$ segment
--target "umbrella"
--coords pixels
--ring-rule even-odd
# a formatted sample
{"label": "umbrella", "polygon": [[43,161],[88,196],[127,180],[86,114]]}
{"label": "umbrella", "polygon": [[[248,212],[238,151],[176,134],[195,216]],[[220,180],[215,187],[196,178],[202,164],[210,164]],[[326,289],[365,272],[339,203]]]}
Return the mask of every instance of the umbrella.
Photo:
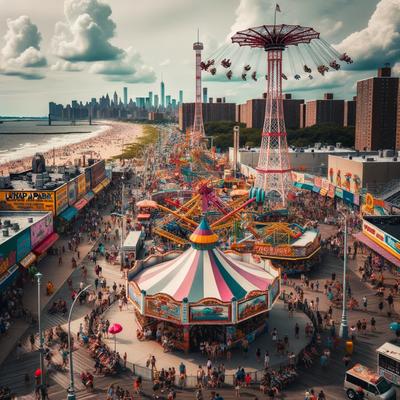
{"label": "umbrella", "polygon": [[157,208],[158,206],[156,202],[152,200],[143,200],[136,203],[136,206],[140,208]]}
{"label": "umbrella", "polygon": [[392,322],[389,326],[390,330],[395,331],[396,331],[400,330],[400,323],[396,322]]}
{"label": "umbrella", "polygon": [[123,329],[123,328],[119,323],[115,323],[109,327],[109,333],[114,335],[114,352],[116,352],[116,335],[122,331]]}
{"label": "umbrella", "polygon": [[42,373],[41,368],[40,370],[39,368],[35,370],[34,376],[37,377],[41,376]]}

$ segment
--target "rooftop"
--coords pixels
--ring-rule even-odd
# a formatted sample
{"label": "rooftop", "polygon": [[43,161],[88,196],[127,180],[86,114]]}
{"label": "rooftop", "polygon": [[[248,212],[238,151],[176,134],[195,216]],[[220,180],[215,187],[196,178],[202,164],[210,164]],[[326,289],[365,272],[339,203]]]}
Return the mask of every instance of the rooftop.
{"label": "rooftop", "polygon": [[[3,230],[8,228],[8,236],[4,236],[3,232],[0,235],[0,245],[31,226],[49,214],[48,212],[42,212],[20,211],[0,211],[0,229]],[[13,224],[18,224],[18,228],[16,225]],[[9,223],[5,222],[9,220]]]}
{"label": "rooftop", "polygon": [[[346,148],[333,146],[315,146],[317,147],[301,148],[288,147],[289,153],[328,153],[330,154],[335,153],[344,154],[355,153],[357,152],[353,149]],[[259,153],[260,149],[261,148],[251,148],[249,149],[245,148],[241,148],[240,147],[239,152],[254,152]]]}
{"label": "rooftop", "polygon": [[[351,155],[351,160],[365,164],[372,163],[396,163],[400,162],[400,158],[397,153],[393,152],[388,154],[391,156],[385,155],[372,154],[366,155],[361,155],[357,156]],[[336,157],[346,158],[350,159],[350,157],[347,157],[343,155],[339,155]]]}
{"label": "rooftop", "polygon": [[390,215],[392,216],[365,216],[364,219],[368,222],[374,225],[378,228],[392,236],[396,239],[400,241],[400,216],[396,216]]}

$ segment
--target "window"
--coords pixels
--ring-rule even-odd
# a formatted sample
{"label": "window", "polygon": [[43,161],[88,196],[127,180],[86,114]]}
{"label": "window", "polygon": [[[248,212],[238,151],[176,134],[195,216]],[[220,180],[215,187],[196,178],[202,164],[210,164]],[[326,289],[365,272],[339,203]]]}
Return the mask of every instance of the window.
{"label": "window", "polygon": [[349,374],[347,374],[347,376],[346,380],[350,383],[354,385],[358,386],[364,389],[368,390],[368,383],[361,379]]}
{"label": "window", "polygon": [[376,386],[372,384],[369,384],[368,387],[368,389],[367,389],[370,393],[377,394],[378,394],[378,390]]}
{"label": "window", "polygon": [[378,362],[379,366],[380,367],[393,373],[400,376],[400,363],[384,355],[380,354],[379,353],[379,358]]}

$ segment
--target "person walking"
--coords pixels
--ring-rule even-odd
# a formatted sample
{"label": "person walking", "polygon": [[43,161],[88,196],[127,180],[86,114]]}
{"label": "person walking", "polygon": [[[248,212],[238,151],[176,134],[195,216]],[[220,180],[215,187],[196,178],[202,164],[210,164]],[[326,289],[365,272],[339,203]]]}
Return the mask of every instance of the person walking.
{"label": "person walking", "polygon": [[367,302],[367,297],[364,295],[362,299],[362,300],[364,311],[367,311],[368,301]]}
{"label": "person walking", "polygon": [[269,352],[267,351],[265,352],[264,361],[264,369],[269,369],[270,363],[270,359]]}

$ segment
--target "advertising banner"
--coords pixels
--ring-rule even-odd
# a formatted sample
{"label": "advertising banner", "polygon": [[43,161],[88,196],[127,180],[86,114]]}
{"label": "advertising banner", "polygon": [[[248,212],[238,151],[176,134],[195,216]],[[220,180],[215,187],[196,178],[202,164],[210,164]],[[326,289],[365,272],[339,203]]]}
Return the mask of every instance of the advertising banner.
{"label": "advertising banner", "polygon": [[354,197],[353,193],[349,192],[350,191],[343,190],[343,200],[347,201],[349,203],[353,204],[354,202]]}
{"label": "advertising banner", "polygon": [[135,286],[131,284],[129,284],[128,289],[128,293],[129,297],[137,306],[140,310],[141,304],[141,294],[138,288]]}
{"label": "advertising banner", "polygon": [[385,243],[395,252],[400,255],[400,242],[391,236],[387,234],[385,234]]}
{"label": "advertising banner", "polygon": [[263,256],[276,256],[281,257],[279,256],[288,257],[293,256],[293,248],[290,246],[275,246],[275,247],[270,245],[258,244],[256,243],[253,250],[255,254],[257,254]]}
{"label": "advertising banner", "polygon": [[91,173],[90,168],[86,168],[85,171],[85,175],[86,193],[88,193],[91,189]]}
{"label": "advertising banner", "polygon": [[335,190],[335,196],[339,198],[343,199],[343,189],[342,189],[338,187],[336,187]]}
{"label": "advertising banner", "polygon": [[70,206],[74,204],[76,202],[77,198],[77,187],[76,180],[74,180],[69,182],[68,183],[68,203]]}
{"label": "advertising banner", "polygon": [[17,260],[18,261],[22,260],[31,250],[31,238],[30,229],[27,229],[17,236],[16,256]]}
{"label": "advertising banner", "polygon": [[48,236],[52,233],[53,233],[53,216],[50,214],[44,218],[39,221],[35,224],[31,226],[30,231],[31,229],[31,245],[33,249]]}
{"label": "advertising banner", "polygon": [[55,212],[55,199],[54,192],[50,191],[20,191],[14,190],[8,191],[3,189],[0,193],[0,210],[12,210],[19,211],[17,210],[44,211],[48,211]]}
{"label": "advertising banner", "polygon": [[91,166],[91,182],[92,188],[93,188],[100,184],[105,178],[105,162],[106,161],[102,160]]}
{"label": "advertising banner", "polygon": [[56,215],[58,215],[68,207],[68,199],[67,184],[64,184],[64,185],[57,189],[56,192]]}
{"label": "advertising banner", "polygon": [[230,321],[229,312],[229,306],[223,305],[219,305],[190,306],[190,322],[203,322],[207,321],[214,322],[225,322]]}
{"label": "advertising banner", "polygon": [[271,308],[275,300],[279,295],[280,291],[280,281],[277,277],[274,282],[270,286],[268,290],[269,294],[269,305]]}
{"label": "advertising banner", "polygon": [[268,309],[268,304],[267,295],[263,294],[238,304],[238,320],[242,320],[259,313]]}
{"label": "advertising banner", "polygon": [[77,182],[77,198],[79,199],[83,197],[86,193],[86,178],[85,174],[82,174],[78,176],[76,180]]}
{"label": "advertising banner", "polygon": [[161,295],[153,298],[146,298],[145,311],[146,314],[155,317],[173,321],[180,322],[181,320],[181,307],[180,303],[172,301],[169,297]]}
{"label": "advertising banner", "polygon": [[16,242],[13,237],[2,244],[0,248],[0,277],[4,275],[8,270],[11,267],[17,262],[16,257]]}

